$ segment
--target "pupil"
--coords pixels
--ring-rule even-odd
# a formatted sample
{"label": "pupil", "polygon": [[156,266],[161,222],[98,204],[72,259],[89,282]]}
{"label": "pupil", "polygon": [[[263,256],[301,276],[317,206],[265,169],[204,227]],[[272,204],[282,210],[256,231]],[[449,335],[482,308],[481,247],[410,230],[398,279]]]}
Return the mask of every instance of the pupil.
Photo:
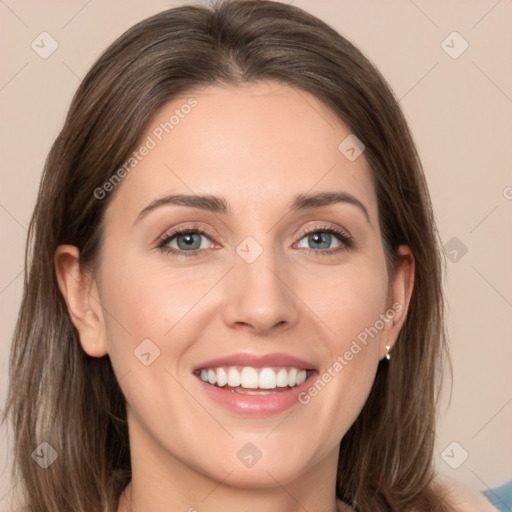
{"label": "pupil", "polygon": [[328,233],[315,233],[311,235],[310,236],[310,241],[314,242],[315,243],[322,243],[322,239],[324,239],[324,245],[322,248],[329,248],[330,236],[332,236]]}
{"label": "pupil", "polygon": [[[198,236],[197,234],[189,233],[188,234],[180,235],[182,236],[178,238],[178,245],[181,248],[180,240],[184,240],[185,242],[185,248],[186,248],[190,249],[194,243],[194,239],[193,238],[194,236]],[[200,240],[198,244],[196,243],[197,247],[193,247],[197,249],[200,245]]]}

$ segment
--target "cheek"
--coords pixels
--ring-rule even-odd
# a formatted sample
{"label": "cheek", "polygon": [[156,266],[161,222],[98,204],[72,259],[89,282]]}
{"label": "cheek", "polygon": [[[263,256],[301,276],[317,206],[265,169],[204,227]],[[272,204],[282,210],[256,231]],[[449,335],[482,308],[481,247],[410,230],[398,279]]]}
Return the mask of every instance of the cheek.
{"label": "cheek", "polygon": [[117,333],[121,327],[126,334],[130,333],[131,337],[153,337],[161,341],[172,330],[177,323],[189,313],[208,288],[207,283],[203,284],[199,276],[194,276],[190,270],[181,272],[179,268],[170,269],[161,264],[155,265],[149,265],[142,260],[126,258],[121,265],[110,265],[106,262],[102,284],[103,294],[102,301],[110,314],[106,321]]}
{"label": "cheek", "polygon": [[[304,291],[301,296],[305,302],[317,315],[329,329],[331,336],[329,336],[331,351],[338,354],[348,349],[352,340],[357,339],[364,340],[364,333],[378,322],[381,314],[385,312],[388,289],[387,275],[384,261],[370,262],[362,259],[338,268],[332,267],[329,273],[309,284],[303,283]],[[371,339],[379,337],[372,331],[374,335]]]}
{"label": "cheek", "polygon": [[156,354],[155,364],[173,371],[180,360],[180,356],[198,336],[204,324],[200,318],[208,308],[209,292],[223,275],[222,269],[204,266],[188,267],[176,265],[170,266],[163,256],[155,255],[142,257],[136,253],[122,255],[113,248],[105,257],[102,264],[102,292],[101,299],[104,310],[109,355],[118,376],[122,376],[128,371],[140,371],[140,353],[144,354],[151,353],[149,360]]}
{"label": "cheek", "polygon": [[357,416],[372,386],[379,359],[379,343],[381,335],[387,324],[380,319],[386,311],[386,301],[388,289],[387,273],[383,259],[381,263],[360,262],[345,266],[331,272],[328,279],[316,280],[316,286],[308,288],[301,297],[316,314],[324,326],[323,331],[327,333],[324,339],[327,362],[318,378],[318,384],[304,399],[305,401],[318,395],[322,394],[334,403],[344,403],[345,414],[330,418],[334,421],[342,421],[348,427]]}

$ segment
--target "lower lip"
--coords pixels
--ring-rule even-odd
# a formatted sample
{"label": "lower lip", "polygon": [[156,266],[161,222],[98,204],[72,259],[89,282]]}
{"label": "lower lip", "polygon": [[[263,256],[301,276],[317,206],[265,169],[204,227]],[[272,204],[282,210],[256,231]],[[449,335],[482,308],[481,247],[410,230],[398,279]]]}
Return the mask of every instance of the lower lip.
{"label": "lower lip", "polygon": [[247,395],[225,389],[206,383],[197,376],[196,377],[202,388],[210,399],[229,410],[238,414],[256,416],[265,416],[280,413],[300,403],[298,397],[300,393],[304,392],[310,387],[318,372],[312,370],[306,381],[300,385],[285,391],[279,391],[271,394],[253,395]]}

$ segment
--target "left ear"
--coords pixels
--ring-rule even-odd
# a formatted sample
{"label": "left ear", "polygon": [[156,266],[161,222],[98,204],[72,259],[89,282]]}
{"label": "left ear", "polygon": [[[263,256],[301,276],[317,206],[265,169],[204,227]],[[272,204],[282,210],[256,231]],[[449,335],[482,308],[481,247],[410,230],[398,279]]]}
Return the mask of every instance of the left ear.
{"label": "left ear", "polygon": [[396,252],[396,260],[394,274],[390,277],[391,281],[389,291],[387,309],[385,314],[389,320],[385,325],[381,336],[379,358],[381,359],[385,357],[387,351],[386,346],[393,347],[398,337],[399,332],[404,324],[413,290],[414,285],[415,263],[412,252],[409,247],[405,245],[400,245]]}

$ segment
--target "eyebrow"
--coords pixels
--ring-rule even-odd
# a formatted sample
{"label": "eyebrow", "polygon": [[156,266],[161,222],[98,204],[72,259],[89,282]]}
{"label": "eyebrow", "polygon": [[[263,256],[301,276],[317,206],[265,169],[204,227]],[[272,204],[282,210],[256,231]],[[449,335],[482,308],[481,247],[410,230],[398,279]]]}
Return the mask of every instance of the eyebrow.
{"label": "eyebrow", "polygon": [[[195,208],[215,213],[226,214],[231,214],[231,209],[228,202],[222,197],[210,195],[191,195],[180,194],[176,195],[170,195],[157,199],[152,202],[141,211],[134,223],[134,225],[141,221],[150,212],[162,206],[174,205]],[[369,224],[371,225],[370,217],[367,209],[361,201],[349,193],[343,192],[324,192],[313,194],[300,194],[295,197],[291,206],[291,210],[296,211],[305,210],[311,208],[317,208],[338,203],[344,203],[352,205],[358,208],[364,215]]]}

